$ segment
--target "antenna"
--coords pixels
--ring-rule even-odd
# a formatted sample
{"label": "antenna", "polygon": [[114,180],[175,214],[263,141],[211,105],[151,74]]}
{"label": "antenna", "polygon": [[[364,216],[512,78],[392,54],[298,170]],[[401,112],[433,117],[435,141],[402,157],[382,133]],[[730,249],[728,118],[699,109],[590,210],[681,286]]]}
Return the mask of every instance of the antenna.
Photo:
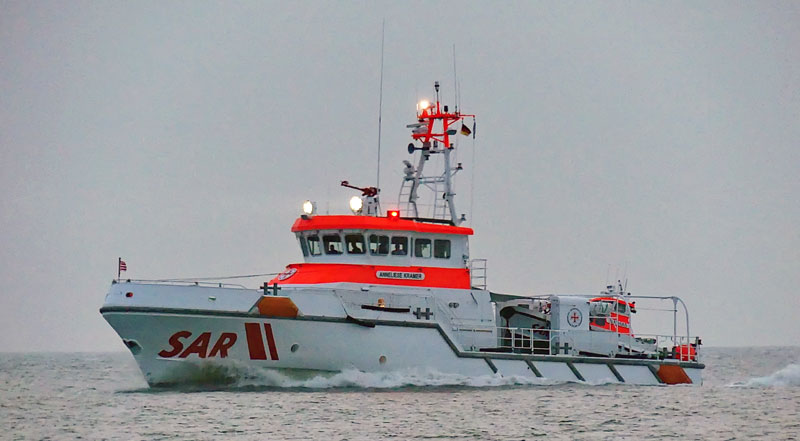
{"label": "antenna", "polygon": [[458,112],[459,106],[458,82],[457,76],[456,63],[456,53],[455,44],[453,44],[453,55],[454,77],[454,95],[455,107],[455,111]]}
{"label": "antenna", "polygon": [[477,167],[476,162],[476,147],[475,149],[476,142],[473,136],[472,143],[472,156],[470,182],[470,225],[474,226],[473,210],[474,202],[475,175],[475,171]]}
{"label": "antenna", "polygon": [[627,286],[628,282],[627,273],[628,262],[626,260],[624,268],[623,277],[625,281],[623,289],[623,295],[627,290]]}
{"label": "antenna", "polygon": [[385,17],[382,24],[382,33],[381,56],[380,84],[379,101],[379,110],[378,133],[378,141],[377,164],[377,169],[376,188],[380,190],[380,168],[381,146],[382,113],[382,99],[383,83],[384,61],[385,24]]}

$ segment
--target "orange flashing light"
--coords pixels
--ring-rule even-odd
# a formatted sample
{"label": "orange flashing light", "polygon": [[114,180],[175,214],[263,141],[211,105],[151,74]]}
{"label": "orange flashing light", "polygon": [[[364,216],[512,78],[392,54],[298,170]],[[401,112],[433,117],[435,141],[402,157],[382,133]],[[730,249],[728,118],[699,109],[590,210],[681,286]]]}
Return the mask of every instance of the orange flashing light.
{"label": "orange flashing light", "polygon": [[387,213],[387,217],[391,219],[399,219],[399,210],[388,210]]}

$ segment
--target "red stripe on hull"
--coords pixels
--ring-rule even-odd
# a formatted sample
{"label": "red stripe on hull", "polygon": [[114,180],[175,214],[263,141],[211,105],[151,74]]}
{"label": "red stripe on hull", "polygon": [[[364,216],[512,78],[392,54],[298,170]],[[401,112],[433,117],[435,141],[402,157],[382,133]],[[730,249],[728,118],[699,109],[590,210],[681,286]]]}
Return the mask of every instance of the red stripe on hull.
{"label": "red stripe on hull", "polygon": [[[250,358],[252,360],[266,360],[267,358],[260,328],[259,323],[245,323],[245,328]],[[269,326],[266,323],[265,326]]]}
{"label": "red stripe on hull", "polygon": [[272,330],[271,325],[266,322],[264,325],[267,342],[271,359],[276,361],[279,359],[277,350]]}

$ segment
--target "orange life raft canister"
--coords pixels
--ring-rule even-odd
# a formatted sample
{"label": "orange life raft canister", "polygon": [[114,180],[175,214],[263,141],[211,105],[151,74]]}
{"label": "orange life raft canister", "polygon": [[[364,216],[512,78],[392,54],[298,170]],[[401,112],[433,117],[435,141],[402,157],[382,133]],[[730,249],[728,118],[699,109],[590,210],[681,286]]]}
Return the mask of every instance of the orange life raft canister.
{"label": "orange life raft canister", "polygon": [[692,345],[687,345],[685,344],[674,347],[675,353],[674,358],[678,359],[681,361],[696,361],[697,359],[696,348]]}

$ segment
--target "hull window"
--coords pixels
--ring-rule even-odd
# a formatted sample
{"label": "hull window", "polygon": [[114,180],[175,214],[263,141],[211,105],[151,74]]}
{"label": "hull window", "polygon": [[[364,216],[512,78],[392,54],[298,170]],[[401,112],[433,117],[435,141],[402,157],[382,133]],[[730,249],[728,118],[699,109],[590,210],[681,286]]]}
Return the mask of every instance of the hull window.
{"label": "hull window", "polygon": [[431,239],[415,239],[414,242],[415,257],[427,258],[431,257]]}
{"label": "hull window", "polygon": [[341,238],[338,234],[329,234],[323,236],[323,240],[325,252],[329,255],[333,255],[342,254],[343,248]]}
{"label": "hull window", "polygon": [[365,254],[366,247],[365,247],[363,235],[359,234],[345,234],[345,241],[347,248],[348,254]]}
{"label": "hull window", "polygon": [[436,239],[434,242],[434,257],[439,258],[445,259],[449,259],[451,255],[451,244],[449,240]]}
{"label": "hull window", "polygon": [[322,251],[321,244],[319,236],[315,235],[307,236],[307,242],[308,248],[310,255],[315,256],[321,255]]}
{"label": "hull window", "polygon": [[302,253],[304,257],[308,257],[309,255],[309,251],[307,243],[305,238],[301,236],[299,238]]}
{"label": "hull window", "polygon": [[391,238],[392,250],[391,255],[408,255],[408,238],[403,236],[394,236]]}
{"label": "hull window", "polygon": [[389,237],[382,235],[376,235],[372,234],[374,235],[370,235],[370,251],[372,255],[387,255],[389,251]]}

